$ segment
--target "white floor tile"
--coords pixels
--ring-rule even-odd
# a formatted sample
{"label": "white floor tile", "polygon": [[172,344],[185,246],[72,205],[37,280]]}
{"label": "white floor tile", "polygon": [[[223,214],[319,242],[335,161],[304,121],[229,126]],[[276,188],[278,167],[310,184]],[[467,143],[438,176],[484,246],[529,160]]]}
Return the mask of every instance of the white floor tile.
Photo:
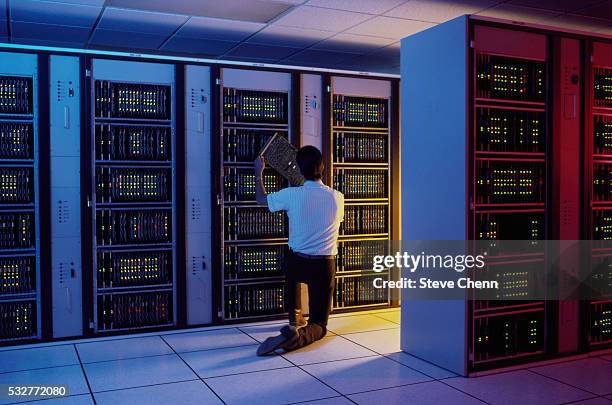
{"label": "white floor tile", "polygon": [[85,364],[84,367],[89,380],[92,391],[95,392],[136,387],[149,385],[183,381],[195,379],[198,378],[179,357],[175,355],[168,355],[166,356],[161,356],[93,363]]}
{"label": "white floor tile", "polygon": [[62,366],[75,365],[80,363],[73,345],[65,345],[64,346],[46,347],[27,349],[20,349],[0,352],[0,373],[10,372],[24,370]]}
{"label": "white floor tile", "polygon": [[294,366],[288,361],[278,355],[273,355],[260,357],[256,355],[257,345],[245,346],[212,350],[184,353],[180,355],[198,375],[203,378],[213,377],[257,371],[268,370]]}
{"label": "white floor tile", "polygon": [[384,357],[378,356],[347,360],[303,366],[303,369],[343,394],[349,394],[421,382],[431,380],[430,378],[407,367]]}
{"label": "white floor tile", "polygon": [[345,338],[376,352],[380,354],[387,354],[399,352],[401,351],[400,346],[400,329],[387,329],[385,330],[355,333],[343,335]]}
{"label": "white floor tile", "polygon": [[437,381],[429,382],[368,392],[359,394],[350,395],[349,398],[360,405],[402,404],[406,403],[422,405],[457,404],[458,405],[482,405],[482,402],[466,394],[449,387]]}
{"label": "white floor tile", "polygon": [[279,324],[265,325],[261,325],[249,327],[239,327],[240,330],[259,342],[262,342],[269,337],[276,336],[280,333],[280,329],[287,323],[277,323]]}
{"label": "white floor tile", "polygon": [[374,315],[388,321],[395,323],[400,324],[400,311],[395,311],[393,312],[388,312],[376,314]]}
{"label": "white floor tile", "polygon": [[131,338],[120,340],[114,340],[77,344],[76,346],[83,363],[144,357],[151,356],[173,354],[172,349],[158,336],[152,336],[140,338]]}
{"label": "white floor tile", "polygon": [[518,404],[525,405],[536,405],[557,404],[591,398],[593,395],[586,392],[525,370],[504,373],[474,378],[457,377],[444,380],[445,383],[492,404],[501,405],[514,405]]}
{"label": "white floor tile", "polygon": [[589,358],[585,359],[533,368],[532,370],[538,373],[566,383],[598,395],[605,395],[612,394],[612,363],[598,358]]}
{"label": "white floor tile", "polygon": [[270,405],[285,404],[298,401],[305,401],[333,397],[337,393],[299,368],[291,368],[266,371],[230,376],[206,379],[207,384],[229,405]]}
{"label": "white floor tile", "polygon": [[96,393],[95,397],[98,405],[145,405],[164,404],[197,405],[221,405],[222,403],[214,393],[201,381],[193,381],[165,384],[153,386],[106,392]]}
{"label": "white floor tile", "polygon": [[336,334],[343,334],[368,331],[386,329],[400,328],[398,324],[386,320],[373,315],[357,315],[345,317],[331,318],[330,317],[327,328]]}
{"label": "white floor tile", "polygon": [[341,396],[337,397],[318,400],[305,402],[301,402],[298,404],[303,405],[353,405],[353,402],[352,402],[346,398]]}
{"label": "white floor tile", "polygon": [[391,353],[386,356],[424,374],[435,379],[440,379],[458,376],[452,372],[436,366],[432,364],[413,356],[403,352],[397,353]]}
{"label": "white floor tile", "polygon": [[[89,390],[80,365],[57,367],[43,369],[31,370],[0,374],[0,384],[7,384],[24,386],[35,385],[67,385],[69,394],[71,395],[88,394]],[[18,402],[0,399],[0,404],[4,404]]]}
{"label": "white floor tile", "polygon": [[35,401],[27,402],[28,405],[93,405],[94,403],[90,393],[84,395],[72,396],[60,398]]}
{"label": "white floor tile", "polygon": [[255,340],[234,327],[229,329],[221,329],[208,331],[173,334],[164,335],[163,339],[179,353],[185,352],[242,346],[257,343]]}
{"label": "white floor tile", "polygon": [[347,340],[340,336],[329,336],[301,349],[283,354],[283,356],[295,364],[300,365],[356,358],[360,357],[373,356],[377,355],[376,353]]}

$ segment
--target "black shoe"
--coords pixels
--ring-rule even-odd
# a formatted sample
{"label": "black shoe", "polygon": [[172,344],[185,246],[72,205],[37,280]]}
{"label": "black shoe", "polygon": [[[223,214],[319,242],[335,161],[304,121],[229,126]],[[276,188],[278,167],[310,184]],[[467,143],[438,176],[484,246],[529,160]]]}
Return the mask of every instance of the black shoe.
{"label": "black shoe", "polygon": [[261,343],[257,350],[257,356],[263,356],[273,352],[278,349],[284,348],[284,346],[288,346],[291,342],[292,343],[297,339],[299,335],[296,328],[292,326],[285,325],[281,330],[281,334],[277,336],[267,338],[264,342]]}

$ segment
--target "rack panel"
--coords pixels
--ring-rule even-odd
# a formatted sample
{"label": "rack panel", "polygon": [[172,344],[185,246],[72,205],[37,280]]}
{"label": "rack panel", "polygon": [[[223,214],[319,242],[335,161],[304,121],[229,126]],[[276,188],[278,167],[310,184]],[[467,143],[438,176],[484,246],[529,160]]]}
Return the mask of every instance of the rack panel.
{"label": "rack panel", "polygon": [[288,93],[284,92],[277,92],[237,89],[232,88],[223,88],[223,122],[232,122],[288,124]]}
{"label": "rack panel", "polygon": [[7,160],[32,160],[34,157],[34,144],[33,127],[32,123],[4,120],[0,120],[0,159]]}
{"label": "rack panel", "polygon": [[477,141],[476,152],[515,152],[545,153],[545,111],[540,111],[494,108],[489,107],[476,107],[476,135]]}
{"label": "rack panel", "polygon": [[29,339],[37,335],[37,312],[36,299],[32,300],[24,300],[5,302],[7,301],[0,301],[0,335],[3,341],[9,341]]}
{"label": "rack panel", "polygon": [[288,249],[286,245],[276,245],[236,246],[226,245],[224,252],[224,276],[226,281],[246,279],[254,279],[276,277],[280,277],[284,276],[283,269],[284,262]]}
{"label": "rack panel", "polygon": [[340,228],[340,236],[363,235],[370,235],[387,234],[389,230],[388,226],[389,212],[387,204],[353,205],[346,204],[345,207],[345,216]]}
{"label": "rack panel", "polygon": [[596,155],[612,155],[612,116],[608,115],[604,115],[594,114],[593,119],[593,135],[594,139],[593,146],[593,153]]}
{"label": "rack panel", "polygon": [[476,160],[476,184],[477,204],[516,204],[543,203],[545,199],[545,169],[544,162],[528,162],[516,161],[512,162],[502,161]]}
{"label": "rack panel", "polygon": [[389,289],[374,288],[374,279],[379,278],[387,279],[388,275],[384,274],[376,275],[360,275],[340,277],[336,277],[336,287],[333,302],[333,308],[338,309],[347,309],[371,306],[387,306],[390,304],[389,299]]}
{"label": "rack panel", "polygon": [[[226,203],[239,202],[255,202],[256,190],[256,183],[254,170],[249,167],[226,167],[224,169],[224,198]],[[263,175],[264,185],[268,193],[276,192],[288,186],[288,181],[273,169],[265,169]]]}
{"label": "rack panel", "polygon": [[112,162],[115,161],[124,161],[137,162],[141,161],[162,162],[171,162],[172,158],[171,143],[171,129],[166,126],[149,126],[127,125],[105,124],[95,124],[95,139],[96,160]]}
{"label": "rack panel", "polygon": [[340,168],[335,167],[334,170],[333,188],[344,194],[345,199],[349,200],[356,199],[388,199],[389,178],[387,169]]}
{"label": "rack panel", "polygon": [[333,101],[333,125],[337,127],[352,127],[375,128],[388,128],[388,100],[368,97],[359,97],[335,94]]}
{"label": "rack panel", "polygon": [[4,75],[0,75],[0,114],[13,115],[33,115],[33,78],[31,77]]}
{"label": "rack panel", "polygon": [[371,163],[388,164],[388,135],[384,133],[352,132],[343,131],[334,131],[333,136],[333,163]]}
{"label": "rack panel", "polygon": [[118,118],[141,119],[171,120],[171,90],[170,86],[164,85],[143,84],[137,83],[126,83],[104,80],[96,80],[94,85],[95,111],[96,118]]}
{"label": "rack panel", "polygon": [[225,311],[226,319],[237,319],[277,315],[285,312],[284,299],[284,281],[275,283],[234,285],[225,285]]}
{"label": "rack panel", "polygon": [[497,316],[489,316],[475,319],[474,334],[474,350],[475,354],[474,363],[476,364],[537,354],[545,351],[545,318],[543,309],[535,311],[515,314],[509,313],[504,313]]}
{"label": "rack panel", "polygon": [[486,99],[497,99],[515,101],[544,102],[546,81],[544,62],[485,54],[478,54],[476,58],[476,97]]}
{"label": "rack panel", "polygon": [[593,77],[594,75],[593,85],[594,107],[612,108],[612,68],[602,68],[593,68]]}
{"label": "rack panel", "polygon": [[544,238],[545,230],[545,216],[544,212],[486,212],[476,214],[476,228],[475,237],[479,240],[540,240]]}
{"label": "rack panel", "polygon": [[173,324],[173,296],[172,291],[158,291],[156,292],[122,293],[114,294],[102,294],[97,297],[98,305],[98,330],[101,332],[106,331],[129,330],[159,326],[168,326]]}

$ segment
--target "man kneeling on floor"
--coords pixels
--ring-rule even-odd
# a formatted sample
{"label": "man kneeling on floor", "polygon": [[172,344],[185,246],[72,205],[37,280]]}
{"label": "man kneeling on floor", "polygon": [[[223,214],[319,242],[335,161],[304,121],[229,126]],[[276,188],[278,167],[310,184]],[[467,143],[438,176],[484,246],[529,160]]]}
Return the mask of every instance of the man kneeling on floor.
{"label": "man kneeling on floor", "polygon": [[[258,355],[266,355],[278,349],[289,351],[298,349],[324,337],[331,308],[335,282],[335,259],[339,229],[344,216],[344,198],[343,194],[323,184],[321,180],[324,168],[321,152],[313,146],[304,146],[297,152],[297,163],[306,181],[299,187],[289,187],[274,193],[266,194],[263,180],[264,160],[261,156],[255,161],[256,189],[256,199],[259,204],[267,205],[271,212],[286,210],[289,220],[289,252],[285,262],[286,285],[285,292],[285,306],[288,311],[290,324],[280,329],[280,335],[266,339],[257,350]],[[304,283],[308,286],[309,306],[309,319],[307,324],[303,324],[299,310],[295,308],[298,283]]]}

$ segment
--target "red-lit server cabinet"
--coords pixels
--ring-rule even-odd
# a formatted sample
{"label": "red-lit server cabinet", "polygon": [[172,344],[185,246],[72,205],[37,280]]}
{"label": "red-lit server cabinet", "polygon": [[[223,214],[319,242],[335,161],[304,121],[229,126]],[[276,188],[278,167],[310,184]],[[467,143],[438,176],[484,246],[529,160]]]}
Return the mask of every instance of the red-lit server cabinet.
{"label": "red-lit server cabinet", "polygon": [[[612,240],[612,186],[610,182],[612,178],[612,42],[589,41],[587,52],[585,52],[586,79],[585,104],[585,205],[584,238],[596,240]],[[595,271],[592,275],[595,289],[592,300],[583,305],[586,334],[584,343],[588,349],[593,350],[612,346],[612,252],[608,249],[595,249],[591,257],[591,268]]]}
{"label": "red-lit server cabinet", "polygon": [[[412,240],[576,240],[580,238],[581,58],[584,41],[552,32],[464,16],[402,40],[401,116],[402,120],[402,235]],[[579,350],[579,305],[577,301],[516,300],[496,301],[479,300],[475,291],[467,291],[464,299],[450,301],[410,300],[410,290],[403,290],[401,346],[403,350],[463,375],[542,359]],[[500,283],[503,296],[524,296],[533,279],[532,272],[546,272],[544,249],[535,253],[526,251],[507,252],[487,259],[487,268],[520,263],[520,270]],[[578,272],[577,264],[569,260],[563,263],[565,274]]]}

